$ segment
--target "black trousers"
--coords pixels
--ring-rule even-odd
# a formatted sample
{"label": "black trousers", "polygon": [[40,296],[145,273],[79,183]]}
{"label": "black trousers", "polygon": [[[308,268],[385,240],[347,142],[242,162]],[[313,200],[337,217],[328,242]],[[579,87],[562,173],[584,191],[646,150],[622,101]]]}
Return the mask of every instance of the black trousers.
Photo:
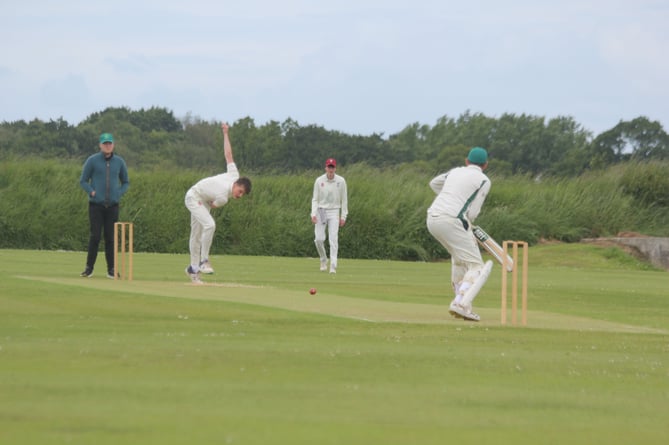
{"label": "black trousers", "polygon": [[101,240],[102,233],[104,233],[105,249],[105,254],[107,266],[107,271],[112,271],[114,264],[114,246],[113,242],[114,232],[114,223],[118,221],[119,213],[119,208],[118,204],[107,207],[101,204],[89,203],[90,238],[89,239],[86,267],[93,271],[97,257],[99,245]]}

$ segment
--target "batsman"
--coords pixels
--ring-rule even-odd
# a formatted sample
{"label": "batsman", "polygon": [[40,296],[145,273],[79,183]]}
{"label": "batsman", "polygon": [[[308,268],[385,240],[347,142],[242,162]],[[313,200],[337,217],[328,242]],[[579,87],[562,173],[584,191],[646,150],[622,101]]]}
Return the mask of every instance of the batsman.
{"label": "batsman", "polygon": [[427,228],[431,234],[451,254],[451,280],[455,296],[449,307],[449,312],[457,318],[474,321],[480,321],[480,316],[472,311],[473,300],[486,281],[492,268],[492,260],[484,263],[475,237],[472,230],[474,221],[479,214],[492,183],[484,172],[488,165],[488,153],[484,148],[474,147],[469,152],[464,166],[456,167],[431,179],[430,186],[437,196],[427,210]]}

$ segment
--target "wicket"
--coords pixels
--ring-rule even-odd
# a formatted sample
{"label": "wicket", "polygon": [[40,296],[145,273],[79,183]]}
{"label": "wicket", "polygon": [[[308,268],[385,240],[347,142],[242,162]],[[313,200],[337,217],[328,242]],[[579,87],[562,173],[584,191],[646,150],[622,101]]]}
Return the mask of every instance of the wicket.
{"label": "wicket", "polygon": [[[522,266],[521,285],[521,322],[523,326],[527,326],[527,290],[528,268],[528,246],[527,242],[521,241],[503,241],[502,245],[504,253],[503,257],[502,278],[501,309],[501,325],[507,324],[507,292],[508,288],[507,275],[507,261],[509,250],[509,246],[511,247],[513,263],[511,286],[511,317],[513,325],[517,325],[518,299],[518,268]],[[518,254],[519,248],[522,248],[522,263],[518,263]]]}
{"label": "wicket", "polygon": [[[133,277],[133,252],[134,238],[133,234],[134,228],[133,223],[127,222],[116,222],[114,225],[114,279],[120,279],[132,281]],[[119,252],[120,256],[120,270],[119,267]],[[126,230],[128,235],[126,240]]]}

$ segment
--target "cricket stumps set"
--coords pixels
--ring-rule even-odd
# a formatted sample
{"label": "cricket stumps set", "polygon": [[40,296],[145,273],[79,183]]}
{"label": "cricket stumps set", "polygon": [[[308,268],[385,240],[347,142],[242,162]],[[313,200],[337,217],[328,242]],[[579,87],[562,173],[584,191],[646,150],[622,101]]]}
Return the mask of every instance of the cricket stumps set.
{"label": "cricket stumps set", "polygon": [[134,237],[134,228],[133,223],[127,222],[115,222],[114,227],[114,279],[119,279],[132,281],[133,277],[133,259]]}
{"label": "cricket stumps set", "polygon": [[[528,243],[523,241],[503,241],[503,245],[504,261],[502,270],[501,311],[501,322],[504,326],[507,322],[507,308],[508,304],[507,300],[508,286],[509,288],[508,277],[509,273],[512,275],[511,284],[511,323],[515,326],[518,322],[518,289],[521,288],[521,325],[527,326],[527,295],[528,273]],[[507,259],[512,259],[515,265],[510,272],[509,271]],[[522,250],[521,263],[519,263],[519,250]],[[520,283],[519,280],[519,268],[521,270]],[[509,257],[509,247],[512,256],[512,258]]]}
{"label": "cricket stumps set", "polygon": [[[517,325],[518,321],[518,291],[520,287],[521,307],[521,325],[527,326],[527,291],[528,269],[528,246],[527,242],[521,241],[504,241],[501,246],[479,226],[472,226],[473,233],[481,247],[494,257],[502,266],[501,305],[501,324],[506,325],[508,320],[507,313],[508,303],[507,298],[509,287],[508,273],[512,275],[510,286],[511,288],[511,321],[512,325]],[[519,261],[519,250],[522,250],[522,254]],[[519,269],[521,270],[520,281],[519,280]]]}

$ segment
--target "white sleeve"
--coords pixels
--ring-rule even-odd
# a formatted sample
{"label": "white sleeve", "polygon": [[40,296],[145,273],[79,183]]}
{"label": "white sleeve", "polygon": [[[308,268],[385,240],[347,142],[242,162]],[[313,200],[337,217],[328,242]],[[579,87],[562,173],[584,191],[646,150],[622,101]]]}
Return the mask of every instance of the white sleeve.
{"label": "white sleeve", "polygon": [[467,212],[468,221],[473,222],[477,218],[481,210],[483,204],[486,198],[491,186],[490,180],[486,180],[482,185],[479,190],[475,198],[472,202]]}
{"label": "white sleeve", "polygon": [[435,194],[439,194],[441,191],[444,185],[447,175],[448,177],[448,172],[437,176],[431,180],[429,184],[431,188],[434,192]]}
{"label": "white sleeve", "polygon": [[312,217],[316,216],[318,208],[319,198],[318,178],[314,183],[313,190],[311,206],[311,217]]}
{"label": "white sleeve", "polygon": [[341,199],[341,214],[340,218],[345,220],[347,217],[348,213],[347,192],[347,186],[346,182],[343,178],[342,180]]}

